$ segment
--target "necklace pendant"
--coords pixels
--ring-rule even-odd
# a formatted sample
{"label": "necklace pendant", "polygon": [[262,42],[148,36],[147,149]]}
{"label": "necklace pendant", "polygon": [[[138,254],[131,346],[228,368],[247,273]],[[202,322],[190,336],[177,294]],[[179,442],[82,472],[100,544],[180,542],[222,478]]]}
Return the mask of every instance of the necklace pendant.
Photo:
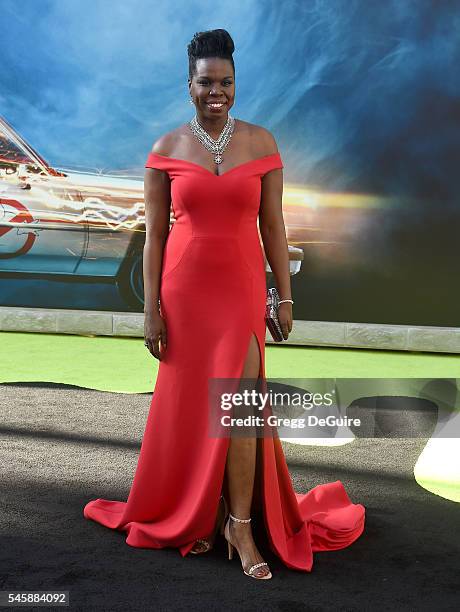
{"label": "necklace pendant", "polygon": [[214,159],[216,164],[221,164],[223,160],[222,154],[226,149],[232,136],[235,126],[235,120],[229,114],[225,125],[218,139],[214,140],[204,129],[199,123],[196,115],[189,123],[189,126],[192,132],[197,139],[206,149],[214,154]]}

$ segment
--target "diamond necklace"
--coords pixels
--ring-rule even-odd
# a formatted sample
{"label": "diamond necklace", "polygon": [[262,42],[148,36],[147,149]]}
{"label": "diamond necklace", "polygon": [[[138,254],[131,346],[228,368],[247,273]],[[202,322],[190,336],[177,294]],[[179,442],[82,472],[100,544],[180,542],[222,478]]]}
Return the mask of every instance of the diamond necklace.
{"label": "diamond necklace", "polygon": [[199,123],[196,115],[189,123],[189,127],[201,144],[208,150],[214,154],[214,160],[216,164],[221,164],[223,160],[222,155],[229,143],[233,133],[235,124],[235,119],[228,114],[227,121],[218,139],[214,140]]}

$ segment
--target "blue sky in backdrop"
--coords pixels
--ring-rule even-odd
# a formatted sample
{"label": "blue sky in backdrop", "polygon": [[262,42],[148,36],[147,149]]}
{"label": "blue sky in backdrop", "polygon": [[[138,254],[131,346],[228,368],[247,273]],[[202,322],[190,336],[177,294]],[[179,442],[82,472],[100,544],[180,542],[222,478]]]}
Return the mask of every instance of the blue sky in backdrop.
{"label": "blue sky in backdrop", "polygon": [[128,1],[90,0],[67,1],[53,0],[2,0],[0,113],[53,165],[78,164],[107,169],[142,168],[148,151],[157,136],[192,118],[193,109],[188,102],[186,46],[195,32],[220,27],[227,29],[235,40],[236,101],[231,113],[237,118],[263,125],[274,133],[284,160],[286,179],[333,190],[414,195],[421,198],[442,197],[445,206],[457,200],[458,152],[460,137],[460,2],[415,0],[366,0],[236,1],[224,4],[209,1],[133,0]]}

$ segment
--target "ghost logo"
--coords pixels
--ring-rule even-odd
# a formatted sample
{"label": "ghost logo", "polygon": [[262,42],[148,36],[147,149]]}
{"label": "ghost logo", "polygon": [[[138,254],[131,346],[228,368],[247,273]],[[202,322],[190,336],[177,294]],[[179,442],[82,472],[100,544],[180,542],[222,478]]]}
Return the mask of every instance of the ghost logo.
{"label": "ghost logo", "polygon": [[[1,226],[2,221],[8,221],[8,223],[20,223],[29,224],[33,222],[33,218],[31,214],[25,206],[16,200],[0,199],[0,239],[9,232],[16,229],[18,237],[21,233],[18,227],[14,226]],[[19,249],[11,253],[0,252],[0,259],[8,259],[20,256],[26,254],[32,247],[36,238],[36,233],[32,230],[29,232],[25,232],[26,239]]]}

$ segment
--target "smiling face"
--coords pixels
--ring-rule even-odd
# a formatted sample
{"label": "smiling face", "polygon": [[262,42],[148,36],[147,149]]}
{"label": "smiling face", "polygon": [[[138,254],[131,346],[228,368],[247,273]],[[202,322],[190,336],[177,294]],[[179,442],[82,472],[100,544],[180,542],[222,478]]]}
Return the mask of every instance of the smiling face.
{"label": "smiling face", "polygon": [[189,80],[189,89],[191,97],[195,104],[197,115],[206,118],[226,118],[228,113],[234,102],[235,90],[235,81],[233,67],[229,59],[215,58],[201,58],[196,61],[196,71],[191,81]]}

